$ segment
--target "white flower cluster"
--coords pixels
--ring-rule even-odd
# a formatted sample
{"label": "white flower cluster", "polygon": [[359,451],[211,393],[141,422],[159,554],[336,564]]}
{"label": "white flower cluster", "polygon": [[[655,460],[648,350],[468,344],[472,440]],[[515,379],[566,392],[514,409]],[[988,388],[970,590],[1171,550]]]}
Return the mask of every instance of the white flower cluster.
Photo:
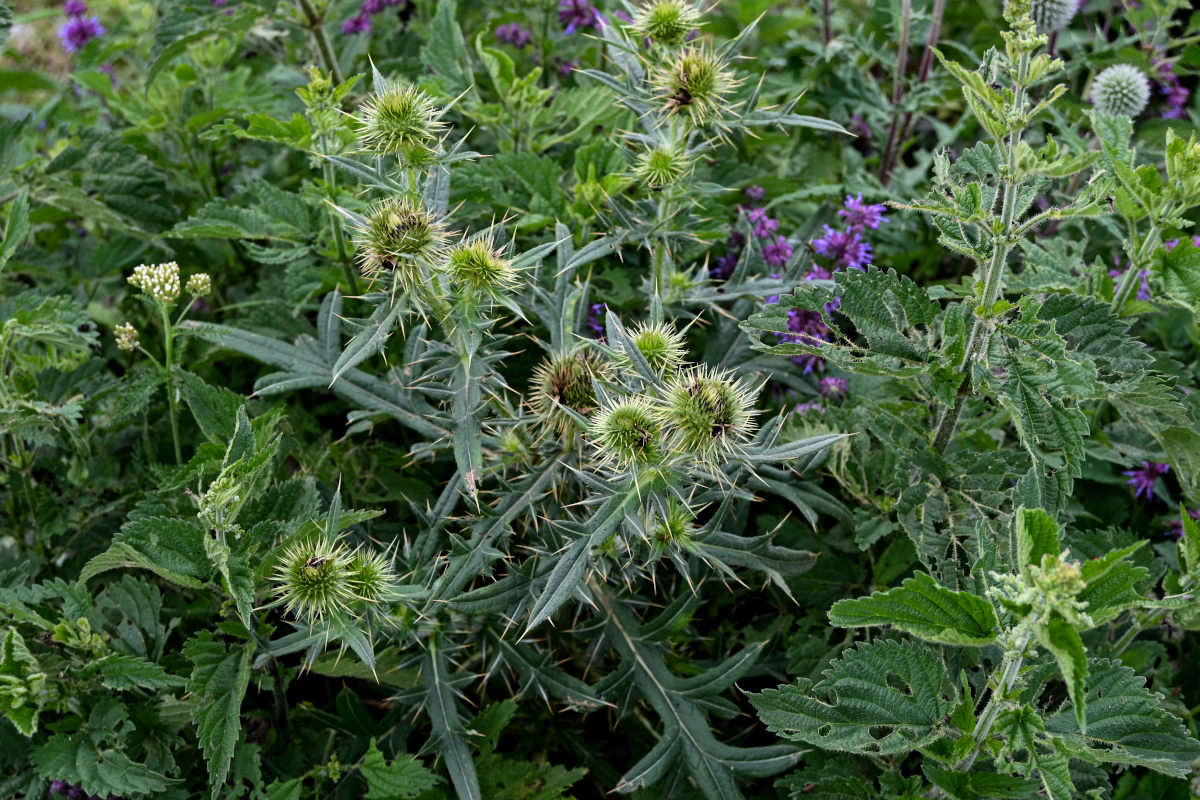
{"label": "white flower cluster", "polygon": [[211,278],[208,273],[201,272],[192,275],[188,280],[186,286],[187,291],[194,295],[206,295],[210,293],[212,288]]}
{"label": "white flower cluster", "polygon": [[130,323],[126,322],[115,327],[116,341],[117,345],[120,350],[132,352],[136,350],[138,346],[138,332]]}
{"label": "white flower cluster", "polygon": [[167,304],[173,303],[178,299],[180,292],[180,285],[179,266],[175,261],[154,265],[140,265],[136,267],[132,276],[128,279],[129,283],[160,302]]}

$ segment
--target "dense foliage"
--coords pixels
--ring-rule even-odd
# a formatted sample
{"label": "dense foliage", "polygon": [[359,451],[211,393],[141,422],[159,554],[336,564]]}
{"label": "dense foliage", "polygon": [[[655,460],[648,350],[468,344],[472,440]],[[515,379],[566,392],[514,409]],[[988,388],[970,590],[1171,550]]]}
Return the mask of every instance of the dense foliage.
{"label": "dense foliage", "polygon": [[1200,68],[1200,16],[1181,0],[1013,0],[980,4],[639,0],[71,0],[52,6],[0,0],[0,798],[475,798],[910,798],[1190,798],[1200,786],[1200,598],[1200,235],[1200,109],[1192,95]]}

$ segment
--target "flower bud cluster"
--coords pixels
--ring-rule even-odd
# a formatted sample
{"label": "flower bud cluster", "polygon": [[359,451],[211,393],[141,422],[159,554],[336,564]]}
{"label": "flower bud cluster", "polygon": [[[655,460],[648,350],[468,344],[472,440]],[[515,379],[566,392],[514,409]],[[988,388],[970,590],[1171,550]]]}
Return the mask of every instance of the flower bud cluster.
{"label": "flower bud cluster", "polygon": [[395,600],[396,577],[385,554],[362,548],[351,550],[341,539],[294,542],[283,551],[273,577],[276,603],[284,606],[286,612],[309,624],[337,615],[361,617]]}
{"label": "flower bud cluster", "polygon": [[180,277],[178,264],[174,261],[155,265],[140,265],[135,268],[133,275],[128,278],[128,282],[156,301],[165,305],[171,305],[177,300],[180,294]]}
{"label": "flower bud cluster", "polygon": [[116,341],[118,349],[129,352],[136,351],[139,345],[139,333],[131,323],[125,322],[116,326],[115,331]]}
{"label": "flower bud cluster", "polygon": [[1068,550],[1056,555],[1044,554],[1040,563],[1028,566],[1028,576],[1021,575],[989,573],[996,583],[987,590],[988,595],[1025,618],[1044,623],[1055,613],[1078,627],[1092,627],[1093,622],[1086,612],[1088,602],[1076,599],[1086,587],[1079,562],[1067,560]]}

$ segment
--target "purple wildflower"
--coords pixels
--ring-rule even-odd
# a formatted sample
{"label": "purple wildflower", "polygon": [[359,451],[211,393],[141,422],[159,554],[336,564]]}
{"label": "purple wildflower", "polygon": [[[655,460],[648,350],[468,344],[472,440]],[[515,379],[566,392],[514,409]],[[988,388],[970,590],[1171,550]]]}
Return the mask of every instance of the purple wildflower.
{"label": "purple wildflower", "polygon": [[1168,119],[1178,119],[1183,117],[1190,92],[1182,83],[1174,71],[1174,64],[1165,58],[1155,57],[1153,61],[1157,69],[1158,76],[1155,82],[1159,85],[1159,91],[1165,98],[1166,109],[1161,116]]}
{"label": "purple wildflower", "polygon": [[832,272],[825,267],[814,263],[804,275],[804,280],[827,280],[832,278]]}
{"label": "purple wildflower", "polygon": [[[819,342],[826,341],[829,330],[819,313],[791,307],[787,314],[787,326],[789,333],[778,334],[780,341],[804,344],[811,346],[819,346]],[[822,359],[812,353],[793,357],[791,361],[803,367],[803,373],[808,374],[815,368],[819,371],[823,371],[824,363]]]}
{"label": "purple wildflower", "polygon": [[380,13],[385,10],[386,6],[384,0],[364,0],[360,7],[359,15],[374,15]]}
{"label": "purple wildflower", "polygon": [[882,204],[868,204],[864,202],[861,191],[856,198],[846,195],[843,209],[838,210],[837,215],[845,218],[851,231],[862,231],[865,227],[874,230],[878,228],[882,222],[888,222],[887,218],[883,216],[887,208]]}
{"label": "purple wildflower", "polygon": [[[1170,538],[1181,539],[1183,535],[1183,523],[1182,516],[1174,521],[1165,535]],[[1187,510],[1187,513],[1193,521],[1200,522],[1200,508]]]}
{"label": "purple wildflower", "polygon": [[754,207],[749,210],[748,215],[748,219],[752,225],[754,234],[759,237],[765,238],[774,236],[778,230],[780,224],[778,220],[769,217],[765,209],[760,207]]}
{"label": "purple wildflower", "polygon": [[743,190],[745,198],[753,202],[760,202],[765,199],[766,193],[763,187],[756,185],[752,185]]}
{"label": "purple wildflower", "polygon": [[592,333],[593,339],[606,340],[606,330],[603,320],[603,316],[607,309],[606,304],[602,303],[596,303],[589,306],[587,318],[587,324]]}
{"label": "purple wildflower", "polygon": [[726,246],[726,253],[715,261],[715,265],[710,271],[710,276],[715,280],[727,280],[737,266],[743,248],[745,244],[745,237],[741,232],[735,230],[730,233]]}
{"label": "purple wildflower", "polygon": [[582,28],[596,27],[599,22],[599,15],[597,9],[587,0],[560,0],[558,16],[560,22],[564,27],[564,32],[569,35]]}
{"label": "purple wildflower", "polygon": [[81,0],[66,0],[63,7],[64,14],[70,18],[81,17],[87,13],[87,8],[86,3]]}
{"label": "purple wildflower", "polygon": [[556,62],[558,62],[557,73],[558,71],[559,76],[564,78],[570,76],[578,67],[576,60],[559,60],[556,56]]}
{"label": "purple wildflower", "polygon": [[782,267],[786,265],[792,257],[794,253],[793,248],[784,236],[778,236],[775,241],[764,246],[762,250],[763,258],[767,265],[774,267]]}
{"label": "purple wildflower", "polygon": [[1154,485],[1157,479],[1169,471],[1169,465],[1157,462],[1142,461],[1142,468],[1123,472],[1124,475],[1130,476],[1127,484],[1135,486],[1135,497],[1141,496],[1150,501],[1155,500]]}
{"label": "purple wildflower", "polygon": [[518,23],[514,22],[504,25],[498,26],[495,31],[495,36],[498,41],[502,43],[511,45],[519,49],[524,49],[532,41],[532,35],[530,31]]}
{"label": "purple wildflower", "polygon": [[806,402],[795,405],[793,412],[805,417],[810,411],[814,412],[825,413],[825,408],[820,402]]}
{"label": "purple wildflower", "polygon": [[819,390],[821,397],[827,399],[839,397],[847,393],[848,389],[848,383],[844,378],[831,376],[823,378],[819,381]]}
{"label": "purple wildflower", "polygon": [[369,33],[372,28],[372,20],[370,14],[360,12],[344,21],[341,30],[342,34],[349,35],[353,35]]}
{"label": "purple wildflower", "polygon": [[79,16],[70,18],[58,31],[58,36],[66,52],[73,53],[85,47],[92,39],[100,37],[106,32],[96,16],[87,17]]}
{"label": "purple wildflower", "polygon": [[812,241],[817,254],[833,259],[839,266],[862,269],[870,262],[872,251],[871,244],[862,241],[861,232],[855,229],[845,232],[833,230],[830,226],[824,225],[824,236]]}
{"label": "purple wildflower", "polygon": [[632,16],[625,11],[620,9],[613,12],[614,17],[623,23],[628,24],[632,22],[633,20]]}

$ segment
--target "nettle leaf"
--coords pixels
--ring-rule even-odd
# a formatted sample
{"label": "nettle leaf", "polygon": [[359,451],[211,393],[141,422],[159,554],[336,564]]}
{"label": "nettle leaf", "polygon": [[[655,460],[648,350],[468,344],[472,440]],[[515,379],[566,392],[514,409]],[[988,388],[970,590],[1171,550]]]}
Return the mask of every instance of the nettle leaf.
{"label": "nettle leaf", "polygon": [[368,800],[405,800],[416,797],[427,790],[434,788],[441,780],[419,761],[411,757],[400,755],[389,763],[377,748],[375,739],[371,739],[367,751],[359,768],[360,772],[367,784],[367,790],[364,796]]}
{"label": "nettle leaf", "polygon": [[0,714],[9,719],[22,735],[29,737],[37,732],[39,715],[46,701],[46,676],[37,660],[29,651],[22,637],[15,628],[9,628],[0,641]]}
{"label": "nettle leaf", "polygon": [[[781,294],[778,303],[768,304],[741,325],[744,330],[788,334],[788,314],[791,309],[818,315],[830,330],[828,342],[808,337],[776,344],[762,343],[755,347],[779,355],[792,356],[806,354],[816,355],[844,369],[862,374],[908,376],[929,372],[937,363],[931,344],[933,324],[941,310],[939,304],[908,278],[890,270],[885,272],[871,265],[867,270],[848,269],[835,274],[832,288],[805,281],[792,295]],[[840,296],[840,306],[834,303]]]}
{"label": "nettle leaf", "polygon": [[1035,630],[1039,643],[1049,651],[1057,663],[1061,677],[1066,685],[1078,726],[1080,731],[1085,731],[1087,722],[1086,715],[1087,709],[1082,700],[1088,673],[1088,662],[1086,652],[1080,634],[1071,623],[1059,617],[1053,617],[1046,622],[1036,625]]}
{"label": "nettle leaf", "polygon": [[916,573],[899,587],[860,598],[842,600],[834,604],[829,613],[831,624],[847,628],[888,625],[930,641],[953,645],[983,646],[994,641],[999,625],[994,609],[986,600],[966,592],[950,590],[941,586],[926,573]]}
{"label": "nettle leaf", "polygon": [[943,721],[959,701],[947,667],[935,653],[908,641],[883,640],[859,644],[847,650],[823,672],[825,679],[815,684],[806,679],[749,697],[767,727],[778,735],[828,749],[875,755],[906,753],[929,745],[948,734]]}
{"label": "nettle leaf", "polygon": [[164,517],[139,517],[126,522],[114,538],[108,550],[92,558],[80,573],[79,582],[85,582],[99,573],[113,569],[136,568],[150,570],[165,580],[189,588],[202,588],[211,571],[203,540],[205,533],[196,522]]}
{"label": "nettle leaf", "polygon": [[1145,679],[1117,661],[1089,660],[1090,675],[1087,680],[1084,702],[1087,712],[1087,729],[1085,734],[1079,723],[1071,701],[1045,720],[1045,730],[1061,739],[1070,756],[1092,762],[1142,766],[1179,777],[1190,776],[1193,762],[1200,757],[1200,743],[1190,736],[1180,719],[1162,708],[1163,696],[1146,690]]}
{"label": "nettle leaf", "polygon": [[240,708],[249,682],[252,647],[237,644],[230,650],[221,642],[214,640],[212,632],[205,630],[186,642],[183,649],[184,655],[193,662],[194,668],[185,688],[197,699],[192,714],[203,756],[208,765],[212,798],[221,796],[241,731]]}
{"label": "nettle leaf", "polygon": [[1073,800],[1075,788],[1071,778],[1068,757],[1062,741],[1048,735],[1042,719],[1034,708],[1027,705],[1001,712],[997,718],[994,730],[1003,740],[1002,751],[1028,766],[1025,774],[1030,775],[1035,773],[1040,780],[1042,788],[1049,800]]}
{"label": "nettle leaf", "polygon": [[1181,238],[1178,244],[1170,250],[1160,249],[1151,265],[1151,273],[1162,285],[1167,295],[1196,314],[1200,314],[1200,248],[1196,248],[1189,235]]}
{"label": "nettle leaf", "polygon": [[151,689],[165,689],[184,685],[185,681],[181,677],[168,674],[162,666],[137,656],[118,653],[113,653],[96,660],[90,664],[84,674],[97,674],[105,686],[120,690],[126,690],[138,688]]}
{"label": "nettle leaf", "polygon": [[984,772],[957,772],[953,770],[940,768],[927,761],[922,767],[922,771],[928,780],[952,800],[1026,800],[1035,794],[1040,787],[1038,782],[1015,776]]}
{"label": "nettle leaf", "polygon": [[1041,508],[1018,508],[1015,514],[1015,529],[1018,565],[1024,577],[1028,580],[1030,576],[1029,565],[1040,565],[1043,556],[1058,556],[1062,551],[1059,537],[1060,529],[1053,517]]}

